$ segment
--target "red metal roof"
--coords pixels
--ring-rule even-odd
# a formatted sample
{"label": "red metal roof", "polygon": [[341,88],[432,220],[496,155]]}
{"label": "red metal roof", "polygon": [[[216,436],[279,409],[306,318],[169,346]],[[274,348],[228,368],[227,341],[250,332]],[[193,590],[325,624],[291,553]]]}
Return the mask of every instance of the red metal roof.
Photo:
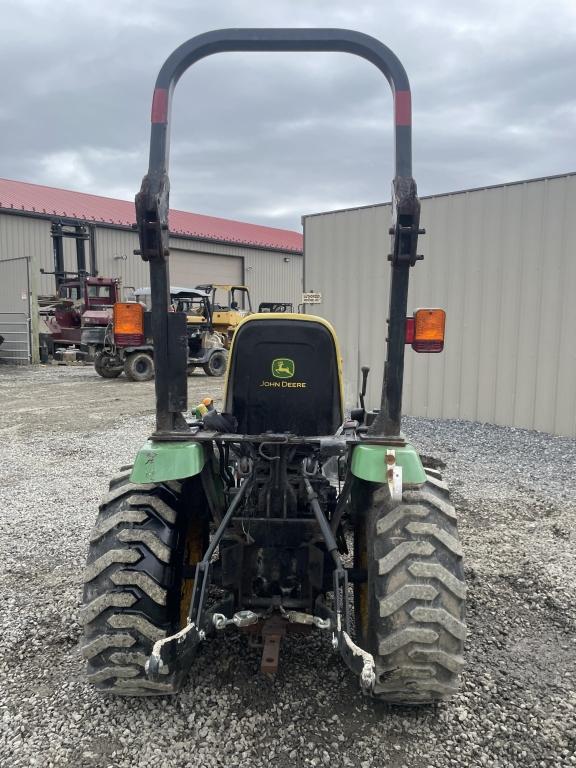
{"label": "red metal roof", "polygon": [[[128,227],[135,223],[135,211],[133,202],[16,181],[0,179],[0,209],[23,211],[51,216],[59,216]],[[173,234],[184,235],[204,240],[211,240],[292,252],[303,252],[303,236],[298,232],[170,209],[170,230]]]}

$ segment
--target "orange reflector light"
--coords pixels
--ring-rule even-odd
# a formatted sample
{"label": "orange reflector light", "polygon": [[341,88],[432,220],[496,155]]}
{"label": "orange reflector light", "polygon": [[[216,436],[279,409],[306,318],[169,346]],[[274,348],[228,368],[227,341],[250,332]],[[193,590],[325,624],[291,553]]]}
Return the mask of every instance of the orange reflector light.
{"label": "orange reflector light", "polygon": [[128,345],[138,345],[144,343],[144,309],[141,304],[132,302],[133,303],[115,303],[113,312],[114,336],[117,344],[124,346]]}
{"label": "orange reflector light", "polygon": [[441,309],[433,309],[425,308],[414,311],[414,334],[412,342],[412,346],[415,351],[428,353],[441,352],[444,346],[445,324],[446,312]]}
{"label": "orange reflector light", "polygon": [[131,303],[116,303],[114,306],[114,333],[143,333],[143,315],[144,309],[141,304],[133,302]]}

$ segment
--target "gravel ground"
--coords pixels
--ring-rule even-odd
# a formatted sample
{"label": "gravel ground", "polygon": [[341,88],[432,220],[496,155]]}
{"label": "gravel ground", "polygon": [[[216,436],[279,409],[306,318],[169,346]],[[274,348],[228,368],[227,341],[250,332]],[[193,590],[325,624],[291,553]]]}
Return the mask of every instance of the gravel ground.
{"label": "gravel ground", "polygon": [[[233,632],[203,647],[186,689],[174,699],[114,699],[97,694],[84,683],[77,618],[87,540],[99,498],[117,467],[130,461],[152,428],[153,385],[99,379],[89,366],[12,369],[0,367],[0,480],[4,501],[1,506],[0,765],[9,768],[68,766],[76,768],[174,768],[220,766],[343,766],[405,768],[439,768],[444,766],[543,767],[576,766],[576,660],[574,590],[575,580],[576,442],[535,432],[456,421],[406,420],[404,428],[421,451],[446,463],[444,473],[454,492],[466,554],[469,595],[467,666],[460,695],[436,710],[388,709],[362,698],[354,679],[324,638],[288,638],[283,647],[280,673],[272,684],[258,675],[259,655]],[[190,378],[190,402],[221,393],[221,383],[199,375]]]}

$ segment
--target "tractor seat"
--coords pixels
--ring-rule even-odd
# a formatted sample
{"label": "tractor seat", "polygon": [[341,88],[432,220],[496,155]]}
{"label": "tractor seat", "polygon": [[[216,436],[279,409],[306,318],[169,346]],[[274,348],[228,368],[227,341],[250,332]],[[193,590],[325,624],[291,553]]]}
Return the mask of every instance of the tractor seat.
{"label": "tractor seat", "polygon": [[343,411],[340,362],[335,332],[323,318],[293,314],[274,314],[250,315],[238,327],[235,334],[229,362],[225,410],[237,418],[239,434],[258,435],[267,432],[288,433],[300,436],[331,435],[335,433],[343,419]]}

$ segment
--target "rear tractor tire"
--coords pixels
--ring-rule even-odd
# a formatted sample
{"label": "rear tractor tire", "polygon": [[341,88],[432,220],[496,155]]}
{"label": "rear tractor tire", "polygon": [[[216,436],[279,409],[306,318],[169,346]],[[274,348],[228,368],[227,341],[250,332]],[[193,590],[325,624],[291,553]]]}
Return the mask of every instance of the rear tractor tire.
{"label": "rear tractor tire", "polygon": [[116,363],[111,355],[103,351],[99,351],[94,358],[94,367],[96,371],[101,377],[110,379],[115,378],[121,375],[123,368]]}
{"label": "rear tractor tire", "polygon": [[454,507],[450,504],[447,486],[437,477],[428,474],[428,481],[418,488],[405,491],[401,502],[391,502],[388,487],[362,483],[364,515],[360,515],[355,530],[355,567],[366,569],[368,581],[355,585],[355,610],[357,634],[361,646],[373,654],[376,664],[376,681],[373,693],[375,698],[395,705],[418,705],[434,703],[448,698],[457,692],[459,674],[464,664],[463,655],[465,636],[465,587],[461,545],[459,541]]}
{"label": "rear tractor tire", "polygon": [[154,361],[151,355],[145,352],[134,352],[127,356],[124,365],[124,372],[126,376],[130,381],[139,382],[150,381],[154,376]]}
{"label": "rear tractor tire", "polygon": [[227,352],[223,349],[213,353],[207,362],[202,366],[206,374],[211,377],[220,377],[225,374],[227,365]]}
{"label": "rear tractor tire", "polygon": [[80,620],[84,627],[82,654],[87,661],[87,680],[98,689],[112,694],[142,696],[175,694],[184,683],[184,673],[168,664],[160,682],[146,678],[144,666],[156,641],[179,630],[185,624],[192,591],[190,574],[201,556],[207,533],[207,520],[198,517],[188,504],[185,509],[182,499],[182,484],[177,482],[138,485],[130,482],[130,468],[111,481],[109,492],[102,501],[98,517],[90,539]]}

